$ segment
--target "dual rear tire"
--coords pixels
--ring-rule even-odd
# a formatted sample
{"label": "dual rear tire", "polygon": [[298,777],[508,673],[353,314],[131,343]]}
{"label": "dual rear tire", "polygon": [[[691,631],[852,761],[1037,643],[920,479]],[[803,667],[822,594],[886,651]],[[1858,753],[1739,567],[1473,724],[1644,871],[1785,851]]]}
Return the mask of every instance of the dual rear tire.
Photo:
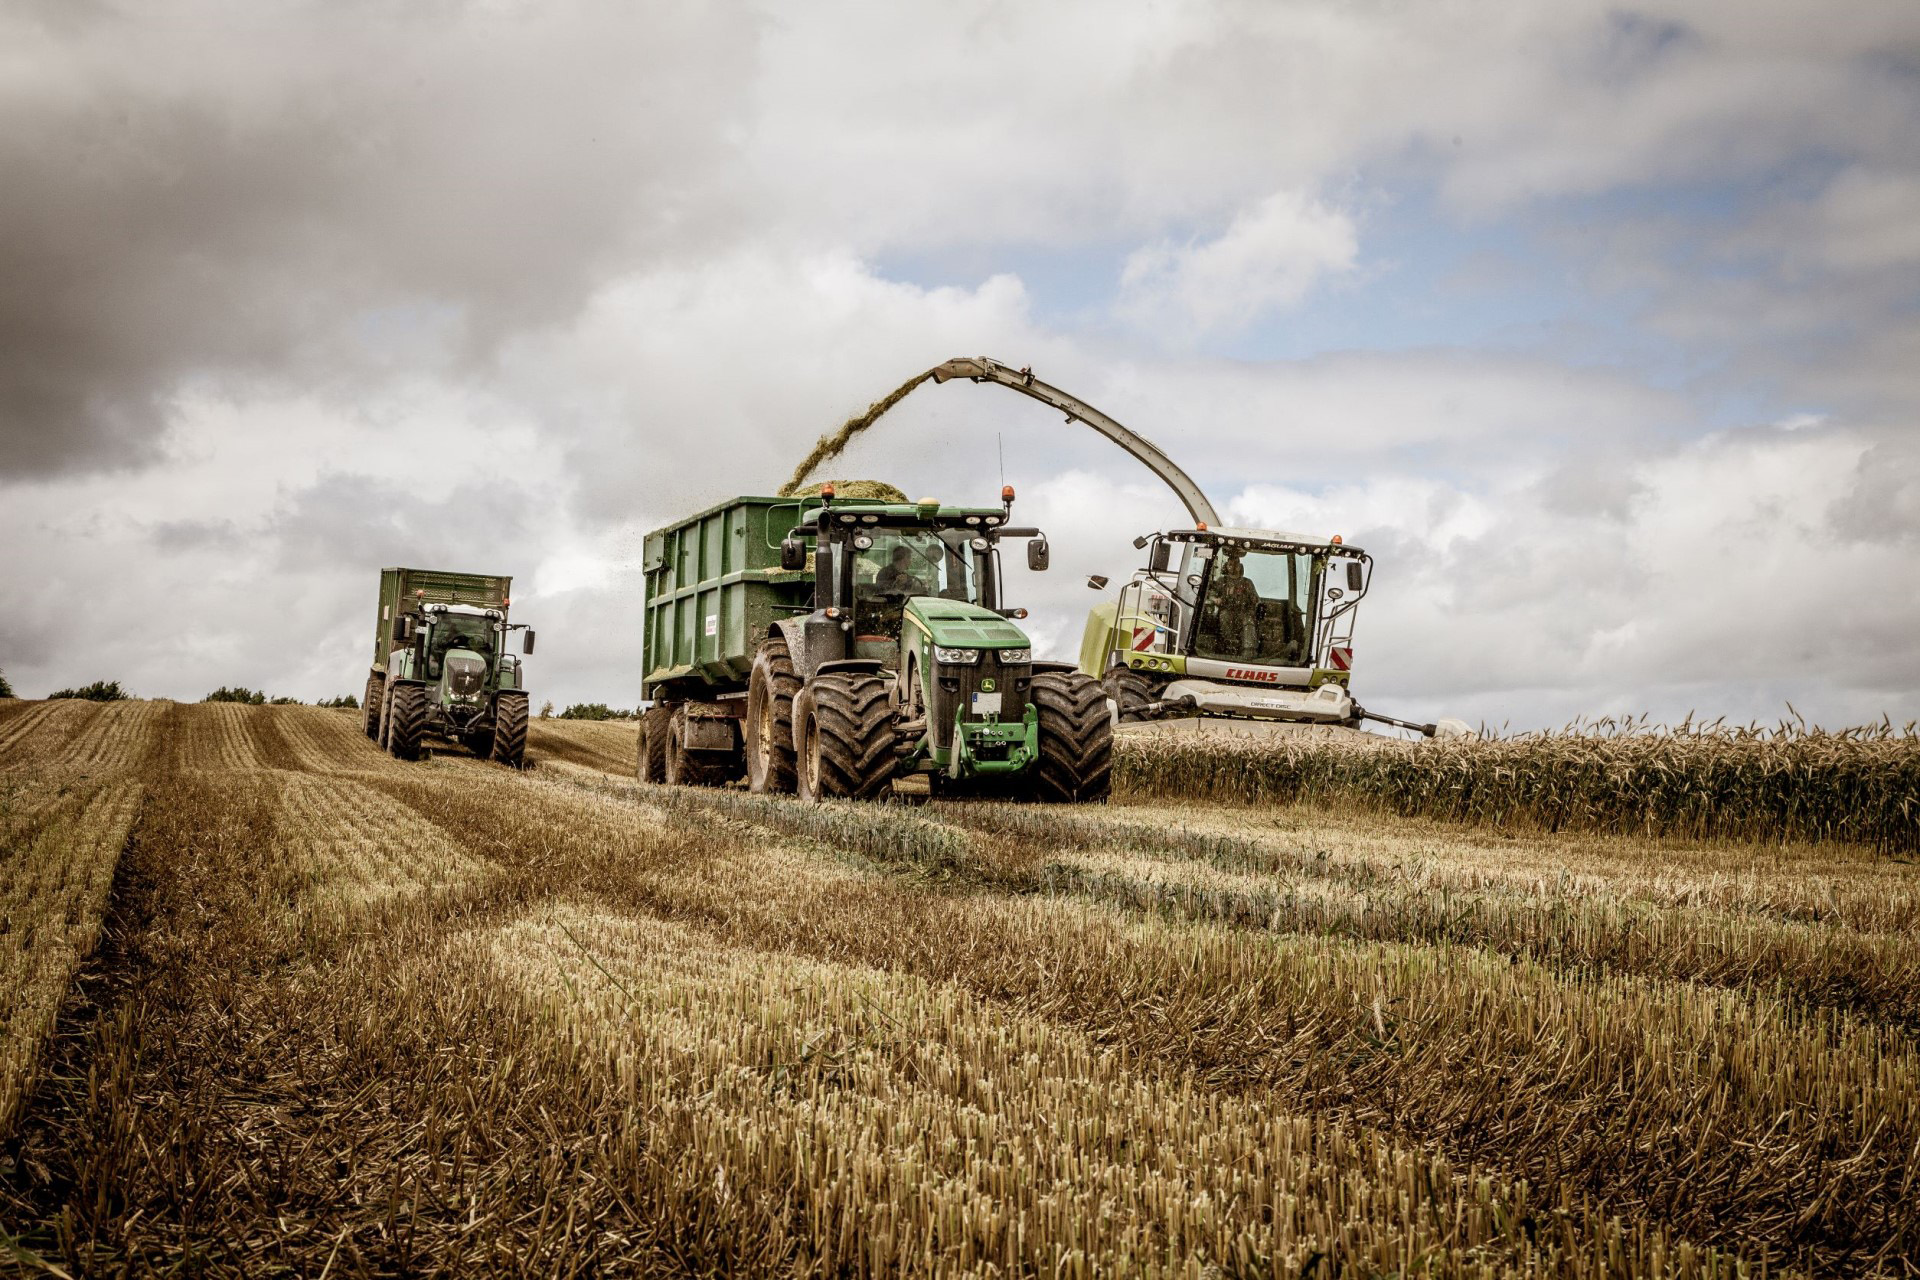
{"label": "dual rear tire", "polygon": [[759,647],[751,671],[743,733],[749,790],[759,794],[795,792],[797,785],[795,710],[803,683],[797,674],[785,639],[774,633]]}

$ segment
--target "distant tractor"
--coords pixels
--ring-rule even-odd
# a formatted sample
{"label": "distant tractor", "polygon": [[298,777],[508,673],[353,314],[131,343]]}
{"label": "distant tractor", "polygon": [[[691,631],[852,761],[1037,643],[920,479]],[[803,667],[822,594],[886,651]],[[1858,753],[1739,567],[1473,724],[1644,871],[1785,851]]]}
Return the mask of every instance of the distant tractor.
{"label": "distant tractor", "polygon": [[364,698],[366,734],[400,760],[420,759],[428,736],[460,743],[476,756],[516,767],[523,764],[529,711],[520,658],[506,652],[510,631],[523,630],[522,653],[532,654],[536,633],[507,619],[511,578],[391,567],[382,571],[374,658]]}
{"label": "distant tractor", "polygon": [[1069,663],[1034,661],[1029,636],[1013,621],[1026,611],[1002,605],[999,553],[1004,540],[1025,539],[1029,568],[1046,568],[1048,548],[1038,529],[1009,527],[1011,487],[996,508],[837,497],[829,484],[816,497],[739,497],[649,535],[645,542],[645,695],[654,701],[642,720],[636,774],[651,783],[715,785],[744,777],[754,793],[793,792],[806,799],[882,797],[902,778],[924,777],[928,794],[980,794],[1063,802],[1105,799],[1110,788],[1112,726],[1103,688]]}

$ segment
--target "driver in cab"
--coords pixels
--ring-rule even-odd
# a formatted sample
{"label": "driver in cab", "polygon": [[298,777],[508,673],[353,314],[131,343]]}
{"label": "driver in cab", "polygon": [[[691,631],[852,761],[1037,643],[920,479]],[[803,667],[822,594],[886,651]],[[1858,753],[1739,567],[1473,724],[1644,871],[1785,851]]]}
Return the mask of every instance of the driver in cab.
{"label": "driver in cab", "polygon": [[911,572],[912,550],[903,544],[893,548],[889,561],[880,568],[875,580],[875,589],[880,595],[910,597],[930,594],[925,580]]}

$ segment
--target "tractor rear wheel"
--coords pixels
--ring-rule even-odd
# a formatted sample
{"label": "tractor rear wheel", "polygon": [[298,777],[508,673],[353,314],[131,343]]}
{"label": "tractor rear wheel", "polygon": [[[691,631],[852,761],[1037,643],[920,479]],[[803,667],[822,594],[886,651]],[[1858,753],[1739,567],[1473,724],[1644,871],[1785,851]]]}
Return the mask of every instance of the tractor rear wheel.
{"label": "tractor rear wheel", "polygon": [[1102,681],[1106,696],[1112,699],[1117,706],[1119,719],[1122,723],[1138,721],[1146,718],[1140,713],[1143,707],[1159,699],[1160,689],[1158,682],[1143,673],[1122,665],[1117,665],[1108,669]]}
{"label": "tractor rear wheel", "polygon": [[390,752],[397,759],[411,761],[420,759],[423,754],[422,744],[427,716],[427,690],[419,684],[404,683],[394,687],[388,705],[387,745]]}
{"label": "tractor rear wheel", "polygon": [[671,705],[657,702],[642,714],[637,745],[636,776],[640,781],[657,784],[666,783],[666,760],[673,709]]}
{"label": "tractor rear wheel", "polygon": [[523,691],[509,691],[496,694],[493,732],[490,759],[516,769],[523,767],[529,719],[528,695]]}
{"label": "tractor rear wheel", "polygon": [[1048,672],[1033,676],[1029,696],[1036,709],[1040,758],[1034,768],[1034,798],[1051,803],[1105,801],[1111,792],[1112,725],[1102,684],[1081,673]]}
{"label": "tractor rear wheel", "polygon": [[385,692],[385,675],[375,670],[369,674],[363,700],[364,729],[367,737],[377,742],[380,738],[382,711]]}
{"label": "tractor rear wheel", "polygon": [[794,729],[796,752],[796,791],[802,800],[813,802],[836,797],[872,799],[889,787],[895,763],[893,717],[888,681],[876,675],[837,673],[819,675],[808,681],[794,702]]}
{"label": "tractor rear wheel", "polygon": [[803,684],[796,672],[786,641],[776,633],[767,637],[756,654],[750,676],[746,715],[743,728],[749,790],[755,793],[790,793],[796,790],[795,701]]}
{"label": "tractor rear wheel", "polygon": [[695,753],[684,747],[686,711],[684,705],[671,713],[665,744],[664,781],[671,786],[721,786],[727,781],[733,771],[726,760],[715,761],[705,758],[709,753]]}

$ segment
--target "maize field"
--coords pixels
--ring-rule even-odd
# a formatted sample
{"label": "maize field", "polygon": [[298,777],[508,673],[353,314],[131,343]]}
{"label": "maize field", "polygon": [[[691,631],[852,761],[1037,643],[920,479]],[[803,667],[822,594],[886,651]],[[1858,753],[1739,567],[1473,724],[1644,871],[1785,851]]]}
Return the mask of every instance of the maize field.
{"label": "maize field", "polygon": [[1889,723],[1834,732],[1787,723],[1773,728],[1682,725],[1671,729],[1608,721],[1552,733],[1415,742],[1318,737],[1138,739],[1116,759],[1115,785],[1142,797],[1268,803],[1325,800],[1453,822],[1571,831],[1750,840],[1843,840],[1907,854],[1920,852],[1920,736],[1912,723],[1898,730]]}
{"label": "maize field", "polygon": [[836,805],[634,782],[632,723],[534,721],[524,773],[449,753],[401,764],[369,743],[354,712],[284,706],[0,702],[0,1265],[17,1274],[1255,1277],[1909,1275],[1920,1269],[1920,879],[1913,857],[1913,735],[1575,735],[1368,751],[1284,742],[1235,761],[1205,744],[1127,743],[1114,804],[1058,808],[987,803]]}

